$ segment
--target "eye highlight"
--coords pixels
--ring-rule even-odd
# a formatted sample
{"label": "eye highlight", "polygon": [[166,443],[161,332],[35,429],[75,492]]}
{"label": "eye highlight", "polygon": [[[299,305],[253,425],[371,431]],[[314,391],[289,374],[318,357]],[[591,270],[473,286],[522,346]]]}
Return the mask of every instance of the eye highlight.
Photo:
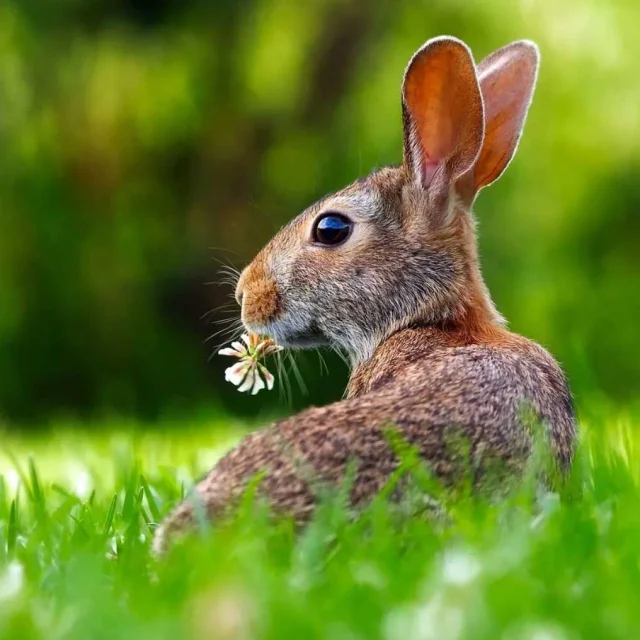
{"label": "eye highlight", "polygon": [[345,216],[341,214],[331,212],[323,215],[316,220],[313,230],[313,239],[315,243],[327,246],[334,246],[343,243],[349,236],[354,224]]}

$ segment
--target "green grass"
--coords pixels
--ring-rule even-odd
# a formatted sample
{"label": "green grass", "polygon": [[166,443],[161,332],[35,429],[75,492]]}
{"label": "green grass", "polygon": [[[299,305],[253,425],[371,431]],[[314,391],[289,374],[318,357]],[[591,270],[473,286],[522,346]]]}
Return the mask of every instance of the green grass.
{"label": "green grass", "polygon": [[247,498],[232,523],[204,529],[158,564],[148,556],[153,525],[239,434],[206,423],[188,431],[138,433],[106,425],[93,436],[56,430],[37,439],[3,437],[0,458],[0,638],[234,638],[286,638],[436,640],[470,639],[545,640],[588,638],[638,638],[640,630],[640,438],[634,431],[638,421],[629,416],[608,417],[584,424],[581,449],[570,481],[556,492],[540,493],[533,482],[523,482],[515,494],[499,504],[490,504],[463,491],[447,499],[447,518],[407,517],[380,498],[355,522],[342,507],[338,496],[324,502],[311,526],[296,538],[288,521],[270,522],[264,509]]}

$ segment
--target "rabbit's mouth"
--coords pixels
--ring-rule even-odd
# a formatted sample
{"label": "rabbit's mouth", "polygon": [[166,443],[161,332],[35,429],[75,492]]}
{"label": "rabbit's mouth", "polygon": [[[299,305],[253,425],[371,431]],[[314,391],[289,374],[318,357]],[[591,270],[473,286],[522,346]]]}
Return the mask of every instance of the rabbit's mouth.
{"label": "rabbit's mouth", "polygon": [[327,344],[326,338],[318,331],[315,331],[310,329],[305,331],[291,334],[287,336],[284,340],[280,339],[277,343],[282,346],[298,349],[309,349],[318,348]]}
{"label": "rabbit's mouth", "polygon": [[327,346],[329,342],[326,337],[315,323],[311,322],[303,327],[296,323],[288,322],[285,316],[284,318],[269,322],[263,326],[258,327],[245,325],[249,330],[269,337],[275,341],[278,345],[286,348],[299,349],[310,349]]}

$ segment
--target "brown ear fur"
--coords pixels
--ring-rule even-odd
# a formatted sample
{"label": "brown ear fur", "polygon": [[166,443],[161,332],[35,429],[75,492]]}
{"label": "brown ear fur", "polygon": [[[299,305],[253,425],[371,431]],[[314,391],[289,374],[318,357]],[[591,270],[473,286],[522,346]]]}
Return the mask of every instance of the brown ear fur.
{"label": "brown ear fur", "polygon": [[481,149],[484,129],[483,104],[472,54],[466,45],[455,38],[443,37],[428,41],[411,59],[406,70],[402,90],[404,130],[404,150],[405,164],[416,181],[427,189],[436,178],[447,185],[472,167]]}
{"label": "brown ear fur", "polygon": [[530,41],[517,41],[506,46],[491,54],[478,65],[478,74],[485,107],[485,132],[484,143],[474,169],[476,191],[490,184],[499,178],[508,165],[515,153],[524,125],[536,82],[539,59],[538,47]]}

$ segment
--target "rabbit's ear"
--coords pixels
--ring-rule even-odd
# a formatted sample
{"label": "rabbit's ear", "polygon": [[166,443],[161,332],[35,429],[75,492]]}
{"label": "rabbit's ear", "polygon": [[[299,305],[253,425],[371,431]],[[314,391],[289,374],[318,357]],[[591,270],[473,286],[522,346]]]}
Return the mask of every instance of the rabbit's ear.
{"label": "rabbit's ear", "polygon": [[475,185],[476,191],[494,182],[505,170],[515,153],[535,87],[539,62],[539,52],[537,46],[529,41],[517,41],[502,48],[485,58],[478,66],[478,74],[485,107],[485,135],[483,147],[475,167]]}
{"label": "rabbit's ear", "polygon": [[402,90],[404,136],[404,162],[419,184],[426,188],[448,189],[450,183],[469,170],[474,164],[482,146],[484,131],[483,103],[472,55],[468,47],[461,41],[452,37],[441,37],[429,41],[413,55],[405,73]]}

